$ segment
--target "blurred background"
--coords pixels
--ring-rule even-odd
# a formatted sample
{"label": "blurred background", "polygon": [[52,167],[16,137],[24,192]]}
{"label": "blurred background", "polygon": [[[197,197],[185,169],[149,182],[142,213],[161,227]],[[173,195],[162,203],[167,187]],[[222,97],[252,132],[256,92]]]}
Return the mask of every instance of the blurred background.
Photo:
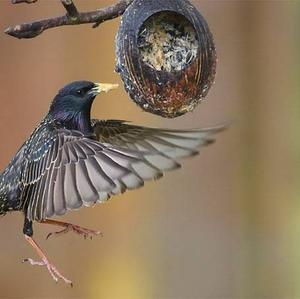
{"label": "blurred background", "polygon": [[[54,227],[35,224],[35,237],[58,269],[74,282],[74,289],[62,283],[55,284],[45,269],[20,263],[23,258],[36,256],[34,251],[24,240],[22,232],[23,215],[16,213],[0,218],[0,298],[53,298],[156,299],[245,298],[300,298],[300,147],[299,128],[300,124],[299,51],[299,13],[300,5],[298,1],[193,1],[206,19],[214,35],[218,54],[217,79],[206,100],[195,111],[177,119],[169,120],[143,112],[129,99],[118,76],[114,71],[114,40],[120,19],[103,23],[99,28],[93,29],[88,25],[62,27],[47,31],[35,39],[20,40],[4,35],[3,30],[10,25],[65,13],[60,1],[46,0],[30,5],[11,5],[10,0],[0,0],[0,7],[0,85],[0,168],[3,169],[46,112],[57,90],[70,81],[84,79],[105,82],[119,82],[120,88],[98,98],[93,107],[93,117],[127,119],[143,125],[176,128],[200,127],[235,120],[230,129],[219,135],[215,144],[202,150],[199,156],[184,161],[184,167],[179,171],[171,173],[156,183],[148,183],[143,189],[129,192],[93,209],[83,209],[68,214],[62,219],[84,226],[102,230],[104,237],[85,240],[72,233],[46,241],[45,237]],[[114,1],[76,0],[79,11],[91,10],[114,3]]]}

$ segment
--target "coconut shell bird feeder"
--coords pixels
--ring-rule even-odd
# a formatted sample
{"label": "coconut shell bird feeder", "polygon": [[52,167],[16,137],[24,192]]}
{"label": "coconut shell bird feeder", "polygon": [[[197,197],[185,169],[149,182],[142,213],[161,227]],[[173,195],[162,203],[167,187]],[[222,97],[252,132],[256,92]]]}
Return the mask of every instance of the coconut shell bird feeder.
{"label": "coconut shell bird feeder", "polygon": [[209,89],[214,81],[216,66],[216,53],[212,35],[205,20],[196,8],[188,0],[135,0],[127,9],[123,15],[116,39],[116,70],[121,76],[126,90],[131,98],[145,111],[169,118],[177,117],[193,110],[207,94]]}

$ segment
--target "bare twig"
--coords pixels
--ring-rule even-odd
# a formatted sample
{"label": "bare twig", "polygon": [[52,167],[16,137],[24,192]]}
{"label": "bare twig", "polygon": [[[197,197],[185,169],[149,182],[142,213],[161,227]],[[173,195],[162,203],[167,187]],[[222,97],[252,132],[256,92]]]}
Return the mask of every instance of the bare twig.
{"label": "bare twig", "polygon": [[78,15],[78,12],[76,7],[72,0],[61,0],[61,1],[63,5],[67,11],[68,16],[73,19],[77,19]]}
{"label": "bare twig", "polygon": [[[99,25],[103,22],[117,17],[123,14],[126,9],[134,0],[121,0],[114,5],[102,9],[98,9],[94,11],[86,12],[78,12],[76,17],[72,17],[71,15],[74,11],[74,7],[77,11],[75,5],[72,10],[68,5],[64,5],[68,12],[66,15],[42,20],[35,21],[30,23],[25,23],[8,27],[5,31],[5,33],[14,37],[19,38],[32,38],[37,36],[45,30],[61,26],[70,25],[77,25],[82,24],[93,23],[93,29]],[[67,2],[72,3],[72,1],[66,0],[61,0],[63,4],[63,2]],[[31,0],[12,0],[15,1],[33,1]],[[70,13],[69,9],[73,11]]]}
{"label": "bare twig", "polygon": [[26,3],[29,4],[37,2],[37,0],[12,0],[12,4]]}

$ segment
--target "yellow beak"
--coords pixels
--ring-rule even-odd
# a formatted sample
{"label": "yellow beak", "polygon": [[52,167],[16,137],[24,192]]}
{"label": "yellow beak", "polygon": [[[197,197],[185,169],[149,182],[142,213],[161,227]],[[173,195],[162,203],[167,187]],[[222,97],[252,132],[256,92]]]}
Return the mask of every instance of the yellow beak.
{"label": "yellow beak", "polygon": [[94,83],[95,85],[95,87],[90,90],[96,94],[99,94],[101,92],[107,92],[113,89],[114,89],[118,88],[118,84],[101,83]]}

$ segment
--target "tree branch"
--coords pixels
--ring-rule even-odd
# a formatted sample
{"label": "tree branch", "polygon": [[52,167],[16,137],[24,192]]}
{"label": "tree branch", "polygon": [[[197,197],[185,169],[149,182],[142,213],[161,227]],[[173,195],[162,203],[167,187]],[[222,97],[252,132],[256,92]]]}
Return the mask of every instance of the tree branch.
{"label": "tree branch", "polygon": [[[121,0],[116,4],[102,9],[98,9],[94,11],[86,12],[78,12],[75,6],[71,0],[60,0],[63,4],[67,11],[66,15],[36,21],[29,23],[25,23],[8,27],[4,32],[7,34],[17,38],[32,38],[37,36],[47,29],[68,25],[77,25],[81,24],[94,23],[93,28],[97,27],[103,22],[117,17],[123,14],[126,9],[134,0]],[[36,1],[34,0],[12,0],[14,1],[31,3],[28,1]],[[77,17],[72,17],[72,14],[75,13],[75,9],[77,13]]]}
{"label": "tree branch", "polygon": [[12,0],[12,4],[26,3],[29,4],[37,2],[37,0]]}
{"label": "tree branch", "polygon": [[78,11],[75,5],[72,0],[61,0],[61,1],[63,5],[67,11],[68,16],[72,19],[77,19],[78,15]]}

